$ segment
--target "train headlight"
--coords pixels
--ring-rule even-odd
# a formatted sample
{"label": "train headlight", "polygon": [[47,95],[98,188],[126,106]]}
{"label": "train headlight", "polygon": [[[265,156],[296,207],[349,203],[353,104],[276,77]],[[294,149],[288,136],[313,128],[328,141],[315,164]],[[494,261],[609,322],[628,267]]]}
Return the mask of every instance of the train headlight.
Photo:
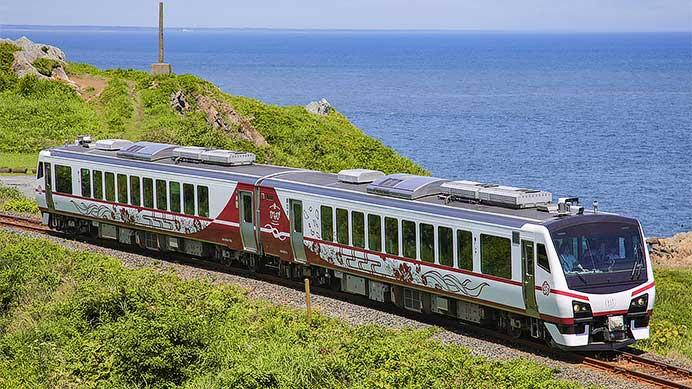
{"label": "train headlight", "polygon": [[645,311],[648,305],[648,294],[644,294],[631,300],[629,312],[641,312]]}
{"label": "train headlight", "polygon": [[590,305],[587,303],[576,301],[572,301],[573,312],[576,318],[577,317],[587,317],[591,316],[591,312]]}

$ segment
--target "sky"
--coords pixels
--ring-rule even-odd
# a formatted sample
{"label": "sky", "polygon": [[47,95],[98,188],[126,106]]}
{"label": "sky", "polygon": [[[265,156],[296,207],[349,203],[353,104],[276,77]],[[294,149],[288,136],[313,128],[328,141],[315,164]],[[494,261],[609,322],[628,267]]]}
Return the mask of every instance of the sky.
{"label": "sky", "polygon": [[[165,0],[167,27],[200,27],[328,29],[431,29],[513,31],[692,31],[692,0],[433,0],[241,0]],[[22,1],[0,0],[0,24],[124,26],[156,26],[158,0],[37,0]]]}

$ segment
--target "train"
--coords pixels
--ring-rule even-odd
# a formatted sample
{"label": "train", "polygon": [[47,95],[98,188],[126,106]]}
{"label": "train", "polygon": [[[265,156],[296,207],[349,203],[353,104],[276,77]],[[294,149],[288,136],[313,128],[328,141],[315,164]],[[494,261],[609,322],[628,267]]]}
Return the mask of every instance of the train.
{"label": "train", "polygon": [[83,235],[165,253],[170,252],[293,278],[309,277],[313,283],[424,314],[445,316],[519,336],[532,337],[564,350],[615,350],[649,337],[649,322],[655,300],[654,275],[640,222],[633,218],[585,208],[576,197],[554,199],[547,191],[476,182],[363,169],[345,169],[338,174],[257,163],[253,153],[151,142],[114,139],[95,140],[83,135],[72,144],[41,150],[36,175],[36,197],[45,225],[71,235]]}

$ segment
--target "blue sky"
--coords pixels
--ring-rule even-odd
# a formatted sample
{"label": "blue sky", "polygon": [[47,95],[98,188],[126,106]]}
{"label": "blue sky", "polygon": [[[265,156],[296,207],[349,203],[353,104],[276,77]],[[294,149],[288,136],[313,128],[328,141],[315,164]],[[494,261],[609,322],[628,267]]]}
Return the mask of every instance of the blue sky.
{"label": "blue sky", "polygon": [[[166,20],[169,27],[304,28],[348,29],[446,29],[479,30],[559,31],[692,31],[692,1],[688,0],[482,0],[276,0],[195,0],[168,0],[166,4]],[[155,24],[157,0],[37,0],[20,1],[0,0],[0,24],[83,25],[126,26],[151,26]]]}

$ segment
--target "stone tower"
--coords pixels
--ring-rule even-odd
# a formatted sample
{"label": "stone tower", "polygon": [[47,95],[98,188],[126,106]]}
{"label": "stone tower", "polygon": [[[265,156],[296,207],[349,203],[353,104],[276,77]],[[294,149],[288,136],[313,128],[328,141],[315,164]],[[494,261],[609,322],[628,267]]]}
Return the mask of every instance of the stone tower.
{"label": "stone tower", "polygon": [[172,69],[170,64],[164,62],[164,38],[163,15],[163,3],[162,0],[159,4],[159,22],[158,45],[158,62],[151,65],[151,75],[166,75],[172,73]]}

